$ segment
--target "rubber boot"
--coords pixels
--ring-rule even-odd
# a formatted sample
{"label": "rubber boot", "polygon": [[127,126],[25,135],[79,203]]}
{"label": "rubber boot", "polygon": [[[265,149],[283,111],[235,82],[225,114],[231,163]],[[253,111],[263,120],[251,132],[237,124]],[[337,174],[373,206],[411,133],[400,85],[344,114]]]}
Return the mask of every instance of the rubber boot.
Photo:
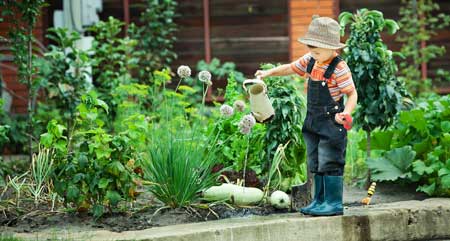
{"label": "rubber boot", "polygon": [[318,206],[309,210],[309,214],[315,216],[326,216],[343,215],[343,207],[342,203],[343,197],[343,176],[324,176],[324,202]]}
{"label": "rubber boot", "polygon": [[316,174],[313,179],[314,183],[314,197],[311,203],[305,207],[301,208],[300,211],[300,212],[304,214],[309,215],[309,213],[310,209],[314,208],[319,205],[324,201],[324,193],[323,176],[321,175]]}

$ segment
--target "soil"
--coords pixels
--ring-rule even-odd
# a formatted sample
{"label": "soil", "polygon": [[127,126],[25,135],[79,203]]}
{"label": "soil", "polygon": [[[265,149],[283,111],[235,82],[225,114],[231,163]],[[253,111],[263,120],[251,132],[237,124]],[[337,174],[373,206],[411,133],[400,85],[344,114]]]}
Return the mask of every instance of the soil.
{"label": "soil", "polygon": [[[9,232],[34,232],[46,229],[64,229],[70,226],[71,229],[78,228],[81,230],[86,230],[105,229],[117,232],[132,230],[137,230],[170,225],[186,223],[199,222],[236,217],[241,217],[255,215],[268,215],[276,213],[280,213],[295,212],[295,210],[277,210],[270,206],[246,207],[233,207],[223,204],[218,204],[208,208],[199,206],[187,208],[163,209],[155,205],[149,206],[149,200],[153,200],[149,194],[145,194],[140,197],[133,208],[123,208],[131,211],[117,212],[105,215],[100,220],[94,220],[92,216],[87,213],[83,213],[64,211],[63,207],[59,207],[59,211],[51,212],[48,204],[42,204],[39,208],[35,209],[31,201],[22,203],[20,210],[10,205],[2,210],[4,204],[0,204],[0,232],[5,229]],[[407,187],[391,184],[378,184],[376,192],[372,199],[371,205],[374,204],[410,200],[423,200],[427,196],[420,193],[417,193],[413,187]],[[348,207],[356,206],[360,206],[360,200],[366,196],[366,191],[355,187],[346,186],[344,190],[344,205]]]}

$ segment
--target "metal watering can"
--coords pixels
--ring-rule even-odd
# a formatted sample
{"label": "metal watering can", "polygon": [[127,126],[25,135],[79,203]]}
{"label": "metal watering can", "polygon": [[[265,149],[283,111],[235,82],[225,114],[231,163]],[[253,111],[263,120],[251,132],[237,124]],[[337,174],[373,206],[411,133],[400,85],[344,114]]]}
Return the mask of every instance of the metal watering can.
{"label": "metal watering can", "polygon": [[[267,93],[267,86],[258,76],[257,79],[248,79],[244,81],[243,86],[244,90],[249,94],[250,106],[252,114],[255,118],[257,122],[262,123],[268,122],[273,118],[275,114],[274,109],[270,100]],[[246,86],[247,84],[252,84],[247,90]]]}

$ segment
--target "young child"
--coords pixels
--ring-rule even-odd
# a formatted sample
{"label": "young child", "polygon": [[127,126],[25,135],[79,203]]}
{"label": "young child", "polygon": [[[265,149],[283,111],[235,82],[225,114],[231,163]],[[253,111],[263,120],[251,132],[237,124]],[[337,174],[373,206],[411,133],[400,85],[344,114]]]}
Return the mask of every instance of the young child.
{"label": "young child", "polygon": [[[287,64],[268,70],[259,70],[254,74],[262,78],[270,76],[279,76],[297,74],[308,78],[305,87],[307,91],[307,113],[302,130],[303,135],[307,148],[307,160],[308,168],[314,176],[313,180],[315,188],[313,201],[307,206],[300,209],[301,213],[318,216],[343,215],[342,201],[343,191],[343,177],[347,139],[347,132],[343,126],[346,113],[351,114],[357,104],[357,94],[350,70],[345,62],[339,56],[335,50],[343,48],[344,44],[340,43],[339,25],[333,18],[313,16],[306,35],[297,41],[306,45],[310,52],[291,64]],[[343,100],[344,93],[348,97],[345,106]]]}

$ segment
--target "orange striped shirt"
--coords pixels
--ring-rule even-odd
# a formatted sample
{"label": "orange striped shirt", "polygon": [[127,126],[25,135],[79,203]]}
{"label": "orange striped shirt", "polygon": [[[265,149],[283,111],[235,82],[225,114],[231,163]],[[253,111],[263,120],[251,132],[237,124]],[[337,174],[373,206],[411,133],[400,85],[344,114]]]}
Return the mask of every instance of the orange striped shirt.
{"label": "orange striped shirt", "polygon": [[[344,61],[340,61],[331,77],[327,81],[329,90],[332,97],[335,101],[340,100],[343,95],[352,92],[355,88],[353,81],[351,72],[348,66]],[[307,66],[311,58],[312,58],[311,53],[307,53],[299,59],[291,63],[291,67],[298,75],[303,76],[308,76],[308,73],[306,73]],[[310,76],[312,80],[319,81],[325,81],[324,74],[329,65],[333,58],[332,58],[324,63],[320,64],[316,62],[311,72]],[[307,90],[307,81],[305,81],[305,90]]]}

